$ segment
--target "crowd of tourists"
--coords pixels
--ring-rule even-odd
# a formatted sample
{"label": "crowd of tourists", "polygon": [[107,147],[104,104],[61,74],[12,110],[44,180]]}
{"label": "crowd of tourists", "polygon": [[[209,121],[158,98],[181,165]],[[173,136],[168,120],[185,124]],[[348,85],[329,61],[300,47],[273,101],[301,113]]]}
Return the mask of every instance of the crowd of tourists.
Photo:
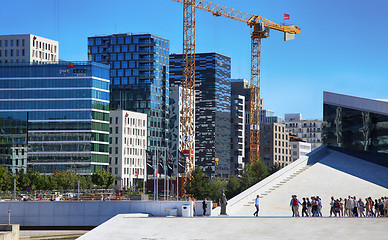
{"label": "crowd of tourists", "polygon": [[[337,198],[331,197],[330,208],[330,217],[334,216],[337,217],[386,217],[388,216],[387,210],[388,206],[388,198],[387,196],[379,198],[374,200],[370,197],[364,199],[348,196],[348,198]],[[299,207],[302,206],[302,217],[322,217],[322,204],[321,200],[319,196],[307,197],[303,197],[301,203],[296,195],[292,195],[292,198],[290,202],[290,206],[292,210],[292,217],[299,217]]]}

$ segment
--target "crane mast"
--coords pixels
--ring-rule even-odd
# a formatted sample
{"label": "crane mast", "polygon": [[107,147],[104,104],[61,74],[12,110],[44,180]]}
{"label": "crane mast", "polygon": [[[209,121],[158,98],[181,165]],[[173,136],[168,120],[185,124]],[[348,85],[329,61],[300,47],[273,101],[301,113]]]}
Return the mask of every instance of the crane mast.
{"label": "crane mast", "polygon": [[[183,4],[184,15],[183,24],[183,30],[184,34],[183,38],[183,76],[182,85],[185,95],[183,95],[182,102],[186,102],[185,108],[182,108],[183,112],[183,130],[183,135],[189,135],[194,137],[195,107],[195,94],[194,90],[195,80],[195,8],[201,9],[210,12],[215,16],[221,16],[240,21],[245,23],[253,29],[251,36],[251,67],[250,90],[250,164],[259,160],[260,130],[260,112],[261,108],[260,91],[260,71],[261,49],[261,39],[269,37],[269,29],[285,32],[285,39],[293,39],[294,34],[301,33],[300,27],[293,25],[280,25],[262,17],[227,7],[205,0],[172,0]],[[186,176],[190,176],[191,172],[194,167],[194,157],[188,161],[186,168]],[[183,141],[181,145],[183,149],[194,149],[194,142],[189,144]]]}
{"label": "crane mast", "polygon": [[182,107],[181,111],[182,121],[182,137],[180,147],[182,152],[186,155],[185,174],[183,181],[184,184],[190,177],[191,173],[194,169],[195,165],[194,150],[195,152],[195,26],[196,8],[195,6],[196,0],[183,0],[183,51],[182,62],[183,66],[182,83]]}

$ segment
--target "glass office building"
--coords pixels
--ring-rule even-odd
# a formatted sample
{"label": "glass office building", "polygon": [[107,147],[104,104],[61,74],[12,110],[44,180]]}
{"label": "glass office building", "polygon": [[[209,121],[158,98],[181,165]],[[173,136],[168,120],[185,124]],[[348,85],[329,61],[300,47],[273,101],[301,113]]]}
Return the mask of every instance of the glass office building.
{"label": "glass office building", "polygon": [[[226,177],[231,173],[230,166],[231,157],[230,152],[231,140],[231,125],[230,121],[231,113],[231,58],[217,53],[198,53],[196,56],[196,77],[195,75],[196,87],[196,101],[195,105],[196,109],[195,124],[196,133],[195,140],[195,151],[196,165],[200,166],[209,176],[219,175]],[[182,80],[182,54],[170,54],[170,81],[172,86],[180,85]],[[216,165],[215,158],[219,159],[218,165]]]}
{"label": "glass office building", "polygon": [[61,62],[45,64],[15,63],[0,63],[0,145],[26,145],[28,154],[28,168],[43,174],[49,174],[55,171],[72,170],[82,174],[90,174],[108,166],[109,126],[109,69],[106,65],[89,62]]}
{"label": "glass office building", "polygon": [[324,92],[324,117],[322,139],[324,144],[339,151],[388,167],[388,100],[379,100],[369,99],[339,94],[328,92]]}
{"label": "glass office building", "polygon": [[169,65],[169,41],[151,34],[142,34],[138,35],[124,33],[126,34],[116,34],[105,36],[88,37],[88,54],[89,60],[110,65],[111,94],[110,103],[110,110],[118,109],[127,110],[144,113],[148,114],[148,149],[153,153],[155,159],[158,151],[164,160],[167,152],[169,129]]}

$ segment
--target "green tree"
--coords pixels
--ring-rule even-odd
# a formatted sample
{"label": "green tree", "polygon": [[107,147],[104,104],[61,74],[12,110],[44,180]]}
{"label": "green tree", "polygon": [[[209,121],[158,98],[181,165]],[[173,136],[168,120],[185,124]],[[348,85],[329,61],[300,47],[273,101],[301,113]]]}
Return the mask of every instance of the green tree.
{"label": "green tree", "polygon": [[114,181],[114,178],[112,174],[108,172],[104,169],[102,169],[102,170],[95,173],[93,173],[92,177],[92,181],[95,185],[106,188],[110,188]]}
{"label": "green tree", "polygon": [[241,192],[241,184],[239,180],[233,175],[231,177],[230,176],[226,185],[226,197],[229,199],[235,196]]}
{"label": "green tree", "polygon": [[191,181],[186,182],[183,186],[187,194],[192,195],[194,198],[199,199],[203,199],[209,197],[211,193],[212,189],[209,178],[206,176],[201,168],[197,166],[192,173],[191,180]]}
{"label": "green tree", "polygon": [[1,166],[0,167],[0,190],[3,191],[9,190],[12,189],[13,183],[13,179],[11,173],[6,170],[6,169]]}
{"label": "green tree", "polygon": [[60,171],[56,176],[57,184],[58,182],[58,187],[63,189],[66,190],[74,188],[77,184],[77,178],[78,180],[76,173],[73,171]]}
{"label": "green tree", "polygon": [[25,173],[23,169],[21,170],[19,170],[16,174],[17,190],[20,191],[26,191],[27,186],[28,187],[31,187],[31,180],[29,176]]}
{"label": "green tree", "polygon": [[89,176],[82,176],[78,175],[78,179],[80,182],[80,188],[85,189],[91,189],[93,186],[92,178]]}
{"label": "green tree", "polygon": [[268,171],[263,161],[261,160],[254,162],[252,165],[246,164],[242,172],[241,191],[243,191],[247,189],[268,176]]}
{"label": "green tree", "polygon": [[268,171],[269,175],[270,175],[276,172],[282,168],[280,164],[278,163],[276,163],[268,169]]}
{"label": "green tree", "polygon": [[226,190],[226,182],[222,180],[219,176],[217,176],[212,179],[210,186],[211,191],[210,192],[210,196],[209,196],[212,201],[216,202],[220,199],[222,192],[222,190]]}
{"label": "green tree", "polygon": [[52,174],[48,176],[47,179],[48,181],[47,182],[46,189],[49,190],[54,190],[58,188],[58,185],[56,177]]}

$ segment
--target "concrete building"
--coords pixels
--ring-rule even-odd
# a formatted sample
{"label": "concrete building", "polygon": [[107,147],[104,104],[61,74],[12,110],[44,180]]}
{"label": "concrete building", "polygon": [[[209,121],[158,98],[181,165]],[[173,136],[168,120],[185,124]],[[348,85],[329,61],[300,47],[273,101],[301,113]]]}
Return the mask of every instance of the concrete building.
{"label": "concrete building", "polygon": [[[231,69],[231,61],[229,57],[216,53],[198,53],[196,56],[196,75],[195,104],[196,108],[195,119],[195,128],[196,132],[195,141],[195,155],[196,163],[205,171],[208,176],[212,176],[217,175],[225,177],[229,176],[230,172],[230,124],[231,102],[231,85],[230,81]],[[181,85],[182,77],[182,54],[170,54],[170,80],[171,86],[177,86]],[[216,158],[219,159],[217,167],[215,163]]]}
{"label": "concrete building", "polygon": [[370,99],[328,92],[324,92],[324,116],[323,141],[328,147],[365,160],[388,167],[388,100],[380,100]]}
{"label": "concrete building", "polygon": [[[73,170],[81,174],[91,174],[108,166],[109,104],[109,67],[101,64],[88,62],[61,62],[48,64],[14,63],[0,63],[0,147],[4,161],[9,161],[5,165],[14,165],[13,169],[20,168],[20,165],[28,164],[28,168],[43,174],[51,174],[55,171]],[[27,151],[28,163],[24,160]]]}
{"label": "concrete building", "polygon": [[311,143],[312,149],[313,150],[317,148],[322,145],[322,120],[314,119],[316,120],[303,120],[301,116],[301,114],[285,114],[285,119],[286,119],[285,123],[289,133],[295,136],[299,137],[304,141],[308,143]]}
{"label": "concrete building", "polygon": [[53,40],[42,37],[36,35],[28,34],[22,34],[18,35],[0,35],[0,63],[13,63],[24,62],[28,63],[31,62],[35,63],[56,62],[59,60],[59,45],[58,41]]}
{"label": "concrete building", "polygon": [[144,179],[146,172],[146,167],[147,133],[147,114],[123,110],[112,110],[109,115],[110,126],[109,131],[109,172],[112,173],[115,178],[114,185],[121,189],[127,189],[134,186],[139,179]]}
{"label": "concrete building", "polygon": [[[232,96],[233,95],[241,95],[245,97],[245,140],[244,159],[245,163],[249,163],[250,161],[250,89],[250,84],[248,80],[244,79],[231,79]],[[263,108],[263,98],[260,98],[261,104],[261,111]]]}
{"label": "concrete building", "polygon": [[260,121],[262,123],[281,123],[283,122],[281,118],[282,117],[275,116],[275,115],[274,111],[263,109],[261,110]]}
{"label": "concrete building", "polygon": [[292,161],[294,161],[304,156],[305,156],[312,151],[311,148],[311,143],[307,143],[303,141],[302,140],[301,138],[290,135],[289,137],[290,139],[290,145],[292,153]]}
{"label": "concrete building", "polygon": [[260,157],[265,163],[267,167],[277,165],[281,167],[285,167],[292,162],[291,151],[289,140],[289,134],[284,124],[280,123],[260,123]]}
{"label": "concrete building", "polygon": [[160,37],[150,34],[116,34],[104,36],[88,37],[88,54],[89,60],[110,65],[111,95],[110,102],[111,100],[110,108],[127,110],[139,112],[147,114],[148,118],[148,150],[152,152],[155,160],[158,152],[162,153],[162,158],[164,161],[168,149],[169,121],[169,41]]}
{"label": "concrete building", "polygon": [[245,162],[245,96],[239,95],[232,95],[231,118],[231,174],[235,175],[239,175],[244,168]]}

